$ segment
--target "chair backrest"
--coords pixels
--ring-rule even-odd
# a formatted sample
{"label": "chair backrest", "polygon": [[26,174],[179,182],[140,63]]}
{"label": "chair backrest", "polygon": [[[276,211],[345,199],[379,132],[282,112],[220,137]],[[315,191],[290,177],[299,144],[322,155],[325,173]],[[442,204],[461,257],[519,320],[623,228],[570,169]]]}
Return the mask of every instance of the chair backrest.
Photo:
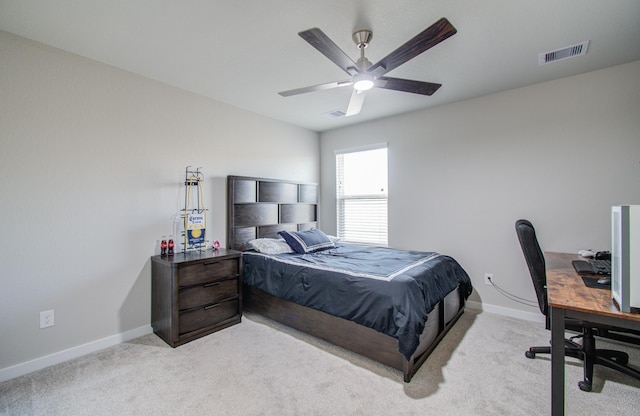
{"label": "chair backrest", "polygon": [[532,280],[538,301],[540,310],[548,319],[548,305],[546,287],[546,282],[545,261],[544,256],[540,248],[533,225],[527,220],[521,219],[515,222],[516,231]]}

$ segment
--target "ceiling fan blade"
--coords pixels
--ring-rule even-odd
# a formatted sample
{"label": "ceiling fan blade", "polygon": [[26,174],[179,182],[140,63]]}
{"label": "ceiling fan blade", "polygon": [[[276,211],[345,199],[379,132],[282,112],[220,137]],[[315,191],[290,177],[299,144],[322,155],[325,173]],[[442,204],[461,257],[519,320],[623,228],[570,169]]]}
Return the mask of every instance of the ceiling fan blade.
{"label": "ceiling fan blade", "polygon": [[455,28],[445,17],[441,19],[411,39],[381,60],[370,67],[369,72],[374,71],[377,67],[382,67],[385,69],[384,73],[388,72],[408,61],[453,35],[458,31]]}
{"label": "ceiling fan blade", "polygon": [[442,84],[411,80],[387,77],[380,77],[375,82],[375,86],[381,88],[418,94],[430,96],[436,92],[440,88]]}
{"label": "ceiling fan blade", "polygon": [[357,66],[353,60],[347,55],[323,32],[318,27],[297,33],[298,35],[308,42],[312,46],[350,75],[353,75],[358,72]]}
{"label": "ceiling fan blade", "polygon": [[361,110],[364,101],[365,93],[364,91],[359,91],[354,89],[351,96],[346,114],[344,115],[347,117],[359,114]]}
{"label": "ceiling fan blade", "polygon": [[352,80],[346,80],[344,81],[339,81],[321,84],[290,90],[278,92],[278,94],[284,97],[306,93],[316,91],[325,90],[347,86],[352,85]]}

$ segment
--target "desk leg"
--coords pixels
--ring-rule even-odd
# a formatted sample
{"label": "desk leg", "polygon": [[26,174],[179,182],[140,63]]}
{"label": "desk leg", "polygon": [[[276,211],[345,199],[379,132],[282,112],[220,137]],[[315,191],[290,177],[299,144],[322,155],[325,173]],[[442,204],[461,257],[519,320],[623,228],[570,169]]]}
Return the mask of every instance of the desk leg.
{"label": "desk leg", "polygon": [[564,415],[565,371],[565,358],[564,354],[565,342],[564,338],[565,326],[565,309],[549,308],[549,312],[551,317],[551,412],[552,416]]}

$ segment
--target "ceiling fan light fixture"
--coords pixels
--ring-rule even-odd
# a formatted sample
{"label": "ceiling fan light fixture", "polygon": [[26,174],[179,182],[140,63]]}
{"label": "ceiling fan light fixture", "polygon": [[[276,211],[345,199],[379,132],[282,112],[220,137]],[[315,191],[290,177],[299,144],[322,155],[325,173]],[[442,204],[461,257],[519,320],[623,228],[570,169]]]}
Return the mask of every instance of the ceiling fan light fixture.
{"label": "ceiling fan light fixture", "polygon": [[353,78],[353,86],[355,90],[360,91],[366,91],[374,87],[374,78],[372,74],[366,73],[356,74]]}

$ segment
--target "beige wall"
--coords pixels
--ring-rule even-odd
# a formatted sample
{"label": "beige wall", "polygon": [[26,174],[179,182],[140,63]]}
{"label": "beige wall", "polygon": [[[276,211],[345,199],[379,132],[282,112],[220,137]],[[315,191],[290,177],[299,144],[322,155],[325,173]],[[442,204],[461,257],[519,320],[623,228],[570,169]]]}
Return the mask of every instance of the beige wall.
{"label": "beige wall", "polygon": [[[208,236],[225,241],[225,176],[230,174],[319,181],[319,134],[273,120],[0,31],[0,265],[0,370],[71,348],[132,331],[148,330],[150,322],[150,257],[154,252],[157,238],[172,231],[172,217],[183,204],[182,184],[185,166],[201,167],[205,174],[204,188],[209,215]],[[55,309],[55,327],[39,330],[39,311]]]}
{"label": "beige wall", "polygon": [[321,190],[323,197],[321,222],[327,232],[335,232],[335,150],[388,141],[389,167],[389,244],[395,247],[437,251],[453,255],[469,273],[476,289],[472,299],[490,310],[511,313],[501,308],[520,310],[523,317],[539,317],[537,309],[510,301],[482,282],[485,273],[493,273],[495,281],[506,290],[524,298],[535,300],[534,292],[513,228],[518,218],[529,218],[536,228],[543,250],[576,252],[582,248],[610,249],[609,214],[611,204],[640,203],[640,66],[638,62],[488,96],[321,134]]}

